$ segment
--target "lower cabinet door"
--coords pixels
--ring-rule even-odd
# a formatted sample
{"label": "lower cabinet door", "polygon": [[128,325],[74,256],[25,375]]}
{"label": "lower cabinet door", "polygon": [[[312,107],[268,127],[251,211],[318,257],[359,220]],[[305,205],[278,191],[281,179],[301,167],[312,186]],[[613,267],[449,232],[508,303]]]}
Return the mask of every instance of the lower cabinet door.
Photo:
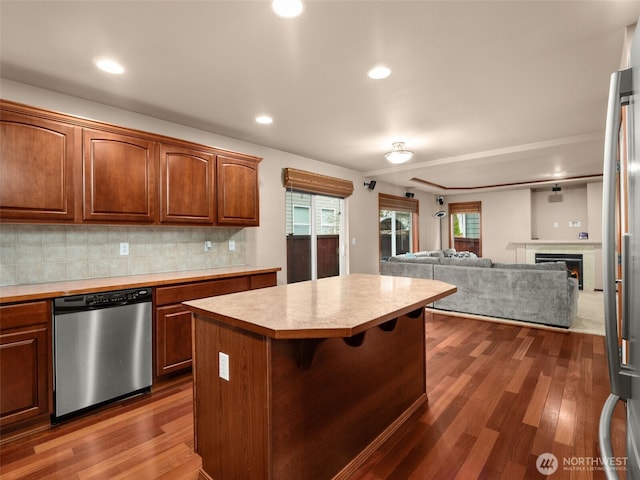
{"label": "lower cabinet door", "polygon": [[180,305],[170,305],[156,308],[156,376],[158,377],[190,368],[192,363],[192,343],[191,320],[191,312]]}
{"label": "lower cabinet door", "polygon": [[0,333],[0,400],[0,426],[5,427],[11,424],[31,419],[40,415],[45,415],[49,413],[48,371],[49,367],[48,331],[46,325],[35,325],[24,329]]}

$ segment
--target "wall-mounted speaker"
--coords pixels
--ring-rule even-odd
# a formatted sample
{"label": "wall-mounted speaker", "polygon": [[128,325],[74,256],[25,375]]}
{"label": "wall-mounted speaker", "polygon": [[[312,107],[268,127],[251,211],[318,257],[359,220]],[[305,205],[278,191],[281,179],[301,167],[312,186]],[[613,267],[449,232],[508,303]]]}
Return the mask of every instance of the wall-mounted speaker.
{"label": "wall-mounted speaker", "polygon": [[367,186],[369,190],[374,190],[375,187],[377,182],[374,180],[369,181],[371,182],[364,182],[364,186]]}

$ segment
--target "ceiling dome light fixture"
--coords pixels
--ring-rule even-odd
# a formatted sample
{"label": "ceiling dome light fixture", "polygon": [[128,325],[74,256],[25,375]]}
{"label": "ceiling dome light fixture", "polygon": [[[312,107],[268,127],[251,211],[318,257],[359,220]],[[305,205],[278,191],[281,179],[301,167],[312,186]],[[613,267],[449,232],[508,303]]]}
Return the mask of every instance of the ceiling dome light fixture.
{"label": "ceiling dome light fixture", "polygon": [[392,144],[393,150],[384,154],[385,157],[390,163],[397,164],[405,163],[411,159],[414,153],[410,151],[404,149],[405,142],[394,142]]}
{"label": "ceiling dome light fixture", "polygon": [[272,0],[272,8],[278,17],[283,18],[294,18],[300,16],[304,10],[304,5],[302,0]]}
{"label": "ceiling dome light fixture", "polygon": [[377,80],[384,79],[390,76],[391,70],[385,66],[381,65],[373,68],[368,71],[368,77],[372,79]]}
{"label": "ceiling dome light fixture", "polygon": [[94,62],[98,68],[108,73],[113,74],[120,74],[124,73],[124,67],[116,61],[108,59],[99,59]]}

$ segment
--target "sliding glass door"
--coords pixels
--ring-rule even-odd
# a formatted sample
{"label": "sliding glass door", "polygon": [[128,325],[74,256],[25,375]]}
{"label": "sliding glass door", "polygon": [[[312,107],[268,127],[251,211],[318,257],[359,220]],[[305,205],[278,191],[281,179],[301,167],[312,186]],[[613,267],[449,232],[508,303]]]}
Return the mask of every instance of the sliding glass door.
{"label": "sliding glass door", "polygon": [[387,260],[389,257],[404,254],[412,251],[412,216],[410,212],[397,211],[391,210],[380,210],[380,238],[381,260]]}
{"label": "sliding glass door", "polygon": [[287,190],[286,194],[287,236],[287,283],[291,283],[339,275],[344,271],[344,256],[341,251],[343,226],[342,219],[343,199],[334,197]]}
{"label": "sliding glass door", "polygon": [[394,196],[380,193],[379,196],[379,234],[380,256],[381,261],[387,261],[390,257],[418,250],[418,220],[419,206],[418,201],[410,198]]}

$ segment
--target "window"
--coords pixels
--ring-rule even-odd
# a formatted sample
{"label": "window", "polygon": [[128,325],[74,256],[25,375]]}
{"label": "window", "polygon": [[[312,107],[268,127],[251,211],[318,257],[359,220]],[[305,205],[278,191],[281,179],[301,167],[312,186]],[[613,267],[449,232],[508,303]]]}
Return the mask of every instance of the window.
{"label": "window", "polygon": [[384,194],[379,194],[379,233],[380,259],[385,262],[389,257],[409,252],[415,251],[419,250],[418,237],[418,201],[416,200]]}
{"label": "window", "polygon": [[307,206],[293,205],[293,226],[292,233],[295,235],[310,235],[311,231],[310,216],[310,207]]}
{"label": "window", "polygon": [[338,218],[336,209],[330,208],[321,208],[320,233],[324,235],[329,234],[337,234],[339,229]]}
{"label": "window", "polygon": [[450,239],[449,246],[454,248],[458,251],[467,251],[475,253],[479,258],[482,252],[481,233],[481,202],[449,203],[450,227]]}

